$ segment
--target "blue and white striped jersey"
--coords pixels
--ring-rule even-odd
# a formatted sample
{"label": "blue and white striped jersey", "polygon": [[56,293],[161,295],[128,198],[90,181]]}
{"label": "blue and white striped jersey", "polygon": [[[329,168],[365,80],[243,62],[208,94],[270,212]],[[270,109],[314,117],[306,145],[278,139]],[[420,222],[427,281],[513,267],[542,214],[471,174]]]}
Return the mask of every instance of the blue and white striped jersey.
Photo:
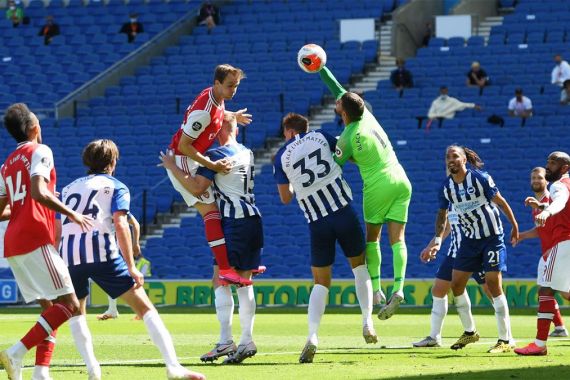
{"label": "blue and white striped jersey", "polygon": [[461,230],[459,222],[459,218],[457,213],[452,206],[448,212],[448,222],[450,225],[450,245],[446,256],[451,256],[455,258],[459,249],[462,239],[461,234]]}
{"label": "blue and white striped jersey", "polygon": [[213,181],[216,199],[222,217],[237,219],[256,215],[261,217],[261,213],[255,204],[255,198],[253,193],[255,172],[253,152],[241,144],[234,143],[208,150],[206,154],[213,162],[222,159],[229,160],[232,168],[228,174],[219,174],[205,167],[200,167],[197,171],[196,175],[200,175]]}
{"label": "blue and white striped jersey", "polygon": [[118,211],[129,211],[130,203],[130,194],[128,188],[122,183],[110,175],[102,174],[97,174],[79,178],[64,188],[61,193],[62,201],[76,212],[91,216],[94,220],[92,231],[82,232],[81,228],[66,217],[62,216],[62,236],[60,244],[60,254],[68,266],[105,262],[115,259],[120,255],[115,236],[115,228],[113,222],[113,214]]}
{"label": "blue and white striped jersey", "polygon": [[492,178],[488,173],[468,168],[466,178],[462,183],[458,184],[454,182],[451,175],[445,180],[439,193],[440,209],[448,209],[451,204],[458,215],[460,225],[465,237],[473,239],[480,239],[503,234],[503,229],[500,217],[500,213],[497,206],[491,201],[499,191]]}
{"label": "blue and white striped jersey", "polygon": [[342,171],[339,165],[334,161],[333,154],[336,144],[336,139],[324,132],[318,131],[312,131],[305,134],[299,134],[285,144],[275,155],[274,174],[278,184],[292,184],[297,200],[309,223],[313,222],[330,214],[348,205],[352,199],[351,189],[342,176]]}

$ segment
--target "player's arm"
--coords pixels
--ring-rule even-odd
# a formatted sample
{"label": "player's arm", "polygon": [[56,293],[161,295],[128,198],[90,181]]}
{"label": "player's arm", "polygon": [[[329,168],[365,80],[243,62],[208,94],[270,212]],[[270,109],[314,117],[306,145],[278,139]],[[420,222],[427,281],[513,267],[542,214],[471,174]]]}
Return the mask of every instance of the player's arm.
{"label": "player's arm", "polygon": [[551,202],[541,213],[536,216],[535,221],[538,226],[544,226],[544,225],[549,217],[558,213],[564,209],[566,205],[570,198],[570,192],[566,186],[559,182],[555,182],[551,187]]}
{"label": "player's arm", "polygon": [[437,245],[441,246],[442,242],[448,237],[451,232],[451,227],[449,222],[446,222],[445,227],[445,228],[442,238],[441,236],[441,241],[438,245],[436,237],[432,238],[428,244],[422,251],[420,254],[420,258],[422,262],[426,263],[430,261],[436,257],[434,255],[432,258],[432,248],[436,246]]}
{"label": "player's arm", "polygon": [[226,120],[234,118],[238,124],[244,126],[249,125],[252,121],[252,115],[247,113],[247,108],[245,108],[234,112],[226,110],[224,112],[224,119]]}
{"label": "player's arm", "polygon": [[284,204],[289,204],[294,197],[294,192],[291,184],[287,183],[288,184],[279,184],[277,185],[280,198],[281,202]]}
{"label": "player's arm", "polygon": [[126,263],[128,270],[136,284],[137,287],[144,285],[144,277],[138,270],[135,265],[135,261],[133,255],[132,239],[128,219],[127,212],[123,210],[120,210],[113,213],[113,220],[116,232],[117,241],[122,255]]}
{"label": "player's arm", "polygon": [[[204,193],[212,183],[212,180],[201,175],[197,175],[194,177],[184,172],[176,166],[174,156],[171,154],[165,154],[161,152],[159,157],[162,162],[162,166],[171,171],[175,177],[183,186],[187,190],[195,196],[198,197]],[[211,172],[215,174],[214,170],[206,169]]]}
{"label": "player's arm", "polygon": [[127,220],[129,224],[132,228],[132,239],[133,253],[134,257],[138,257],[141,253],[140,240],[140,224],[136,218],[131,213],[127,213]]}
{"label": "player's arm", "polygon": [[515,245],[519,239],[519,232],[518,223],[510,206],[506,200],[502,196],[498,191],[495,196],[491,200],[498,206],[508,219],[511,224],[512,228],[511,233],[511,244]]}
{"label": "player's arm", "polygon": [[343,132],[337,141],[335,151],[333,156],[336,163],[342,166],[348,161],[355,162],[352,160],[353,152],[351,143],[350,139],[351,137],[350,135],[346,136]]}
{"label": "player's arm", "polygon": [[[532,229],[524,231],[519,234],[519,238],[517,242],[517,244],[524,240],[535,238],[539,238],[538,232],[536,228],[537,227],[532,228]],[[512,246],[516,246],[516,243],[515,245]]]}
{"label": "player's arm", "polygon": [[4,205],[1,213],[0,214],[0,221],[6,221],[10,219],[11,215],[11,209],[9,205],[6,203],[8,202],[6,197],[2,197],[5,199],[6,205]]}
{"label": "player's arm", "polygon": [[59,250],[59,245],[61,240],[62,230],[62,223],[60,217],[56,217],[55,224],[55,228],[54,235],[55,233],[54,240],[54,247],[57,249],[55,250]]}
{"label": "player's arm", "polygon": [[323,81],[335,98],[337,100],[345,93],[347,92],[343,87],[336,79],[330,70],[325,66],[319,72],[322,81]]}

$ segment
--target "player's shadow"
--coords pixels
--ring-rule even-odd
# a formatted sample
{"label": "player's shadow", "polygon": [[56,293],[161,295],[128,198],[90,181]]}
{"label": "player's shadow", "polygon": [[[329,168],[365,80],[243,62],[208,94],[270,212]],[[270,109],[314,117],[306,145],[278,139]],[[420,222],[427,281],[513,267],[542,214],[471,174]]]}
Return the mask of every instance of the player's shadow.
{"label": "player's shadow", "polygon": [[[509,368],[494,370],[489,370],[457,372],[455,369],[452,373],[427,374],[419,373],[413,376],[382,377],[381,380],[472,380],[505,379],[532,379],[532,380],[544,378],[562,378],[567,379],[566,375],[560,375],[570,373],[570,366],[556,365],[558,366],[548,366],[520,368]],[[372,376],[360,378],[363,380],[368,380],[379,379],[381,378]],[[512,356],[506,356],[504,357],[512,359]]]}
{"label": "player's shadow", "polygon": [[[249,362],[243,362],[233,366],[244,367],[248,366],[253,367],[276,366],[293,366],[304,365],[296,361],[294,362]],[[191,365],[197,368],[205,368],[209,366],[216,367],[221,366],[226,367],[230,367],[233,365],[225,365],[220,362],[215,364],[209,363],[205,363],[197,366],[195,363],[185,363],[189,366]],[[317,363],[316,361],[312,364],[337,364],[337,361],[323,361],[319,360]],[[358,364],[355,362],[351,361],[347,361],[346,364]],[[320,353],[316,355],[321,355]]]}

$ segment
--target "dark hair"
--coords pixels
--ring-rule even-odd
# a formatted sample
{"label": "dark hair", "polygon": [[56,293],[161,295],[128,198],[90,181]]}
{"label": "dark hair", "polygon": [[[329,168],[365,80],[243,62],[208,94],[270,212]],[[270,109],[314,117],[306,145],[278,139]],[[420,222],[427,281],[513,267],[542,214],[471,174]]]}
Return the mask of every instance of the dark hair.
{"label": "dark hair", "polygon": [[365,109],[364,102],[362,98],[356,94],[351,92],[347,92],[341,96],[341,104],[344,111],[347,115],[351,123],[352,122],[357,121],[361,119]]}
{"label": "dark hair", "polygon": [[515,94],[523,94],[523,92],[522,88],[516,88],[515,90]]}
{"label": "dark hair", "polygon": [[287,129],[291,129],[299,133],[304,133],[308,132],[309,128],[309,122],[307,118],[299,114],[295,113],[289,113],[282,119],[282,126],[283,130]]}
{"label": "dark hair", "polygon": [[88,169],[88,174],[106,173],[111,164],[119,159],[119,152],[116,145],[112,140],[106,139],[100,139],[91,142],[84,148],[82,156],[83,163]]}
{"label": "dark hair", "polygon": [[220,83],[224,83],[223,82],[229,74],[238,75],[240,80],[245,78],[246,77],[244,72],[240,69],[232,66],[228,64],[219,64],[215,69],[214,77],[214,81],[219,81]]}
{"label": "dark hair", "polygon": [[32,112],[29,109],[25,103],[16,103],[7,108],[4,115],[4,126],[10,134],[18,143],[23,142],[28,140],[28,133],[33,124]]}
{"label": "dark hair", "polygon": [[464,146],[456,145],[451,145],[445,150],[447,151],[453,148],[457,148],[461,150],[464,154],[467,160],[467,162],[477,169],[481,169],[484,165],[484,163],[481,158],[480,158],[476,152]]}

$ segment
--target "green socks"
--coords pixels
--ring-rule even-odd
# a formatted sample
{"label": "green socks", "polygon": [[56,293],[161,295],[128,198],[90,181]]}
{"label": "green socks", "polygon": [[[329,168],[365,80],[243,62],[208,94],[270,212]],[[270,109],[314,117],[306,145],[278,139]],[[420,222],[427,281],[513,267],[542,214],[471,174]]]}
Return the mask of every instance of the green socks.
{"label": "green socks", "polygon": [[[407,263],[407,248],[405,242],[398,242],[391,246],[393,254],[394,281],[394,283],[392,294],[398,292],[403,292],[404,283]],[[366,252],[368,258],[368,244]]]}
{"label": "green socks", "polygon": [[380,270],[381,260],[380,247],[378,242],[366,242],[366,261],[368,272],[370,276],[372,284],[372,288],[373,292],[380,290]]}

